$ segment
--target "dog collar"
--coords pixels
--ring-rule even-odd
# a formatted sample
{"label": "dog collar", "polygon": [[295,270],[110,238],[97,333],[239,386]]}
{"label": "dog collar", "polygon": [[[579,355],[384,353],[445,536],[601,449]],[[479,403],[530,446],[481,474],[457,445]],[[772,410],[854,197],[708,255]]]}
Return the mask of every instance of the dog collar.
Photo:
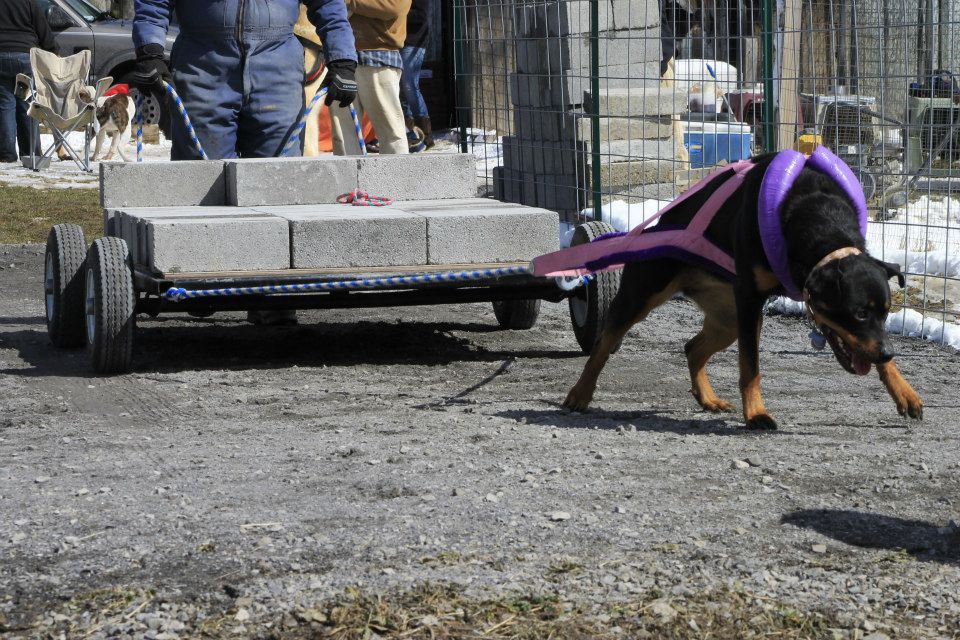
{"label": "dog collar", "polygon": [[835,181],[853,203],[858,215],[861,236],[865,237],[867,228],[867,213],[866,202],[862,187],[846,163],[823,146],[819,146],[809,158],[797,151],[787,150],[779,152],[769,166],[762,180],[758,204],[758,220],[764,252],[771,267],[787,296],[798,301],[803,300],[803,293],[794,281],[790,272],[786,244],[781,221],[782,206],[787,194],[805,167],[821,172]]}

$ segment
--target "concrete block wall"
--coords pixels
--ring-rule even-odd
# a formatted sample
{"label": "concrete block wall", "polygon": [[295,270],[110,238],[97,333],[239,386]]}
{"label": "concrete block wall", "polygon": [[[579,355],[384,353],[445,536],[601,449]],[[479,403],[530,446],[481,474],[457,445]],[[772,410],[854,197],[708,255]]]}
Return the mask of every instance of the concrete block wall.
{"label": "concrete block wall", "polygon": [[[513,8],[516,72],[509,75],[510,98],[513,111],[513,135],[503,137],[504,165],[494,172],[494,193],[504,200],[566,212],[582,210],[591,174],[588,144],[591,139],[590,97],[590,2],[586,0],[519,0]],[[599,37],[601,142],[625,140],[667,140],[674,134],[670,116],[685,111],[685,97],[660,88],[659,69],[661,52],[659,4],[657,0],[599,0]],[[605,154],[603,161],[608,175],[631,177],[656,174],[659,165],[629,171],[623,167],[610,167],[618,162],[614,154]],[[656,163],[663,159],[673,160],[672,145],[649,147],[667,155],[650,158]]]}

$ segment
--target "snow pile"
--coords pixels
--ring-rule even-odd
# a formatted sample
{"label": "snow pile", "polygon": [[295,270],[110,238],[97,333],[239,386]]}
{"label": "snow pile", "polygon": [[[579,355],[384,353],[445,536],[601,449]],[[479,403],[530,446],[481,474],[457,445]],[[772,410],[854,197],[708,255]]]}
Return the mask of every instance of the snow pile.
{"label": "snow pile", "polygon": [[934,318],[926,317],[915,310],[909,309],[904,309],[888,316],[886,326],[887,332],[912,337],[921,337],[929,341],[951,347],[960,350],[960,325],[944,323]]}
{"label": "snow pile", "polygon": [[[602,206],[599,219],[608,223],[616,230],[624,232],[631,230],[656,214],[671,202],[670,200],[647,199],[639,203],[630,203],[620,200],[616,200]],[[585,216],[595,220],[594,209],[589,208],[582,211]]]}
{"label": "snow pile", "polygon": [[[0,164],[0,183],[15,186],[31,187],[36,189],[99,188],[99,162],[91,162],[91,173],[84,172],[71,160],[61,161],[54,155],[48,168],[35,172],[22,166],[19,162]],[[172,143],[164,139],[161,133],[160,144],[144,145],[144,162],[152,162],[169,160]],[[66,137],[71,145],[82,153],[84,137],[82,132],[73,132]],[[135,161],[136,151],[135,130],[125,150],[131,161]],[[41,134],[41,145],[44,150],[54,143],[53,135]],[[110,140],[108,136],[104,141],[103,154],[109,150]],[[91,156],[95,147],[95,139],[91,139]],[[118,153],[112,161],[122,161]]]}
{"label": "snow pile", "polygon": [[[886,322],[886,329],[889,333],[910,337],[921,337],[929,341],[951,347],[960,350],[960,325],[949,323],[945,323],[935,318],[926,317],[912,309],[904,309],[889,315]],[[804,313],[803,303],[781,296],[768,301],[766,308],[768,314],[800,316]]]}
{"label": "snow pile", "polygon": [[960,201],[953,198],[934,199],[927,196],[923,196],[899,209],[894,219],[884,222],[872,222],[868,223],[867,246],[871,255],[886,261],[899,264],[904,271],[912,274],[951,277],[960,276],[960,211]]}

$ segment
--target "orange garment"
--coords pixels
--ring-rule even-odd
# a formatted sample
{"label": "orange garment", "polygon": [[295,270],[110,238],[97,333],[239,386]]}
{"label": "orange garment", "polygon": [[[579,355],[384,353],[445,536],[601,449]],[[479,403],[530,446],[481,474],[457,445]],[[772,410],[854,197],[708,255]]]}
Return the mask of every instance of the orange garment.
{"label": "orange garment", "polygon": [[[319,115],[319,150],[323,152],[332,152],[333,148],[332,141],[332,135],[329,111],[328,107],[321,102],[321,111]],[[374,129],[368,118],[364,115],[361,124],[365,142],[369,143],[377,137]]]}

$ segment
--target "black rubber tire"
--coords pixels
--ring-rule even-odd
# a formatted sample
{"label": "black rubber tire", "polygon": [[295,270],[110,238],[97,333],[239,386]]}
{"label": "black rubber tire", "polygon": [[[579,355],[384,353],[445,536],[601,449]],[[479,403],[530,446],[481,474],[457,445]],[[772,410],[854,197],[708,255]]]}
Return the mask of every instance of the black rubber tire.
{"label": "black rubber tire", "polygon": [[[621,273],[618,269],[595,274],[588,283],[576,289],[573,295],[568,299],[571,321],[576,340],[584,353],[590,353],[599,339],[606,321],[608,310],[619,289]],[[600,236],[616,231],[608,224],[597,220],[581,224],[575,229],[570,246],[585,244]],[[614,351],[620,348],[618,344]]]}
{"label": "black rubber tire", "polygon": [[541,299],[531,300],[512,300],[496,301],[492,303],[495,316],[501,328],[516,330],[527,330],[534,327],[539,316],[541,305]]}
{"label": "black rubber tire", "polygon": [[121,238],[105,237],[94,241],[87,254],[85,283],[84,316],[87,349],[94,371],[100,374],[115,374],[128,372],[131,368],[135,322],[135,295],[127,245]]}
{"label": "black rubber tire", "polygon": [[44,296],[48,336],[55,347],[63,349],[78,348],[84,346],[84,265],[87,248],[84,233],[80,226],[71,224],[60,224],[51,228],[47,240],[45,257],[44,286]]}

